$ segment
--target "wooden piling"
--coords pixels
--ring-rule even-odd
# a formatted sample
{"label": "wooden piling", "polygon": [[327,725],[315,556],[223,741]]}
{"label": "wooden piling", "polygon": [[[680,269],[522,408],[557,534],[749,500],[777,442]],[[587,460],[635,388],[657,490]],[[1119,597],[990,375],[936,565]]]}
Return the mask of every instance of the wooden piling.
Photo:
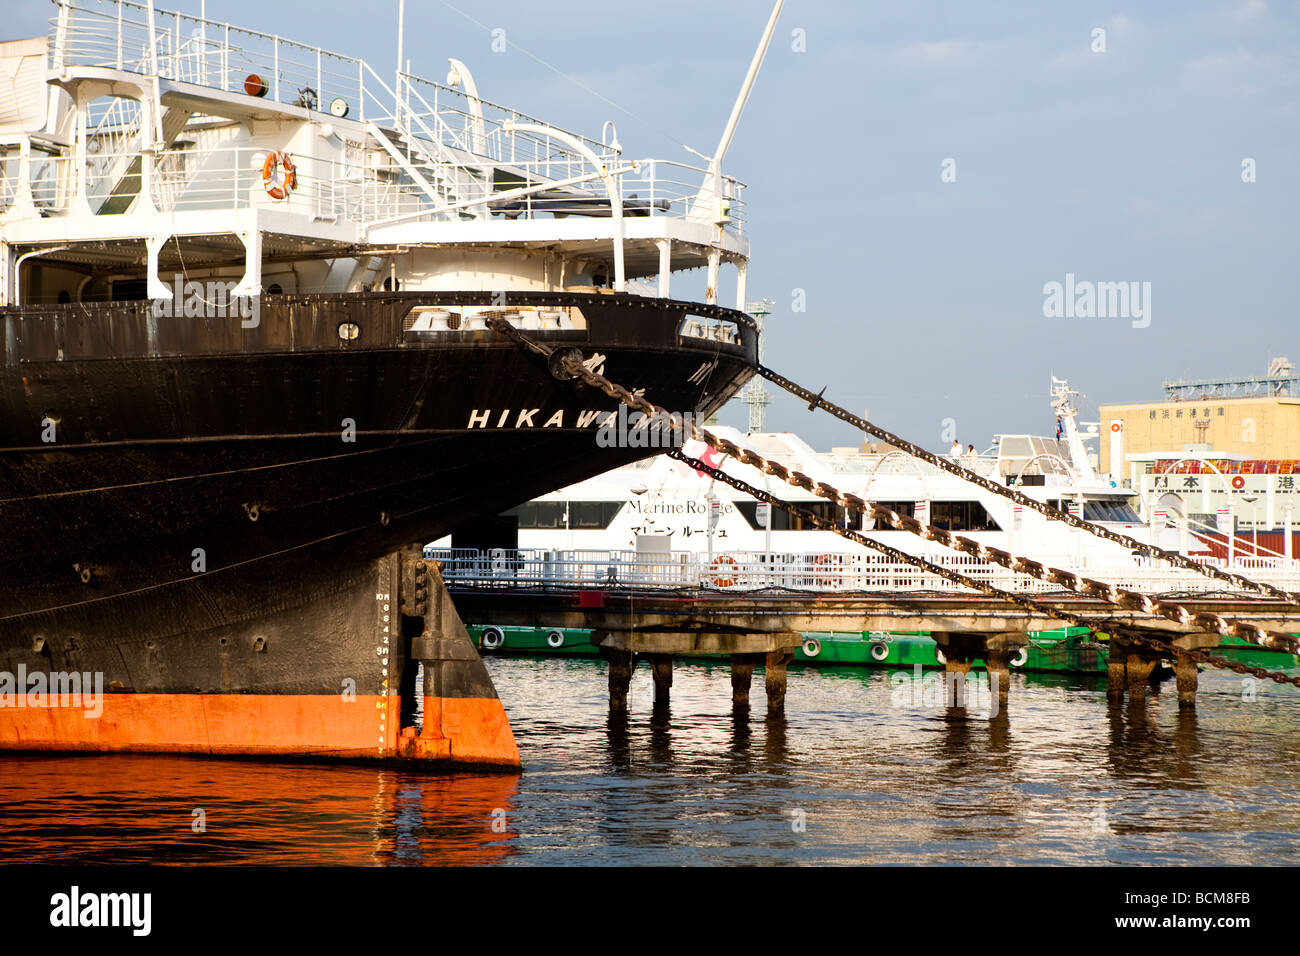
{"label": "wooden piling", "polygon": [[768,703],[768,717],[775,717],[783,714],[787,685],[787,666],[794,658],[793,652],[785,650],[777,650],[766,655],[765,664],[765,680]]}
{"label": "wooden piling", "polygon": [[731,679],[733,699],[733,704],[740,705],[748,705],[753,674],[757,663],[763,659],[763,655],[745,654],[732,654],[731,659]]}
{"label": "wooden piling", "polygon": [[670,690],[673,678],[673,656],[668,654],[649,654],[648,657],[652,672],[655,691],[655,703],[668,703],[670,696]]}
{"label": "wooden piling", "polygon": [[608,677],[609,705],[611,710],[626,710],[628,693],[635,666],[636,658],[632,652],[605,647],[601,647],[599,651],[608,664]]}

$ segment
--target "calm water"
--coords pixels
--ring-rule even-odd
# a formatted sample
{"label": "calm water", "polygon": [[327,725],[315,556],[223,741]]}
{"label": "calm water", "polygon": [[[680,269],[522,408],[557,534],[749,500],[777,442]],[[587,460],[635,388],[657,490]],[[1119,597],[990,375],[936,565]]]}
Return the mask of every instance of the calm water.
{"label": "calm water", "polygon": [[[1180,714],[1171,683],[1142,705],[1107,706],[1103,686],[1090,679],[1015,675],[1009,716],[990,721],[984,712],[896,706],[888,671],[792,668],[785,721],[763,719],[761,672],[754,682],[755,713],[748,719],[732,716],[728,670],[722,665],[678,664],[669,710],[654,711],[648,670],[638,670],[625,722],[608,718],[603,664],[584,660],[491,659],[488,664],[512,720],[526,768],[524,775],[419,775],[387,770],[152,757],[0,758],[0,859],[8,861],[414,865],[422,864],[1013,863],[1295,864],[1300,861],[1300,820],[1294,795],[1300,788],[1300,692],[1269,683],[1247,702],[1238,676],[1205,671],[1196,715]],[[206,813],[206,833],[192,831],[195,808]]]}

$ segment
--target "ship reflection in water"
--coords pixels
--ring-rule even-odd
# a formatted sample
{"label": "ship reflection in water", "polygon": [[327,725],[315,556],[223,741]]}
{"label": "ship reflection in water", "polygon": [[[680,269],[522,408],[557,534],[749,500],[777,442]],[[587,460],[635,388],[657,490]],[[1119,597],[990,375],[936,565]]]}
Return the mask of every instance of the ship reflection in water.
{"label": "ship reflection in water", "polygon": [[[1108,705],[1102,685],[1087,679],[1016,675],[1009,717],[917,707],[892,690],[888,671],[792,669],[785,721],[764,721],[759,679],[750,716],[733,714],[726,666],[678,663],[670,705],[655,707],[648,669],[638,670],[625,720],[607,714],[603,664],[589,660],[492,659],[488,664],[514,725],[526,769],[523,775],[419,775],[387,769],[135,756],[0,757],[0,855],[7,861],[152,863],[415,865],[447,864],[968,863],[1282,864],[1300,859],[1300,827],[1290,802],[1300,783],[1300,692],[1260,683],[1251,701],[1237,675],[1205,671],[1195,714],[1179,712],[1171,685],[1145,703]],[[207,830],[195,832],[198,809]]]}

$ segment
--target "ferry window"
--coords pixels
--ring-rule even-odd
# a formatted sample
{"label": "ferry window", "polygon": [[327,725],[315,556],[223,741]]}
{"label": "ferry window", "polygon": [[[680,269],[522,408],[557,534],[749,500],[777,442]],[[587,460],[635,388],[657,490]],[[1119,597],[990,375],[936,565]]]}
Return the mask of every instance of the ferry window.
{"label": "ferry window", "polygon": [[[831,521],[842,527],[856,529],[861,527],[861,513],[855,510],[848,514],[846,526],[846,511],[842,506],[826,501],[797,502],[799,508],[811,512],[826,521]],[[771,530],[820,530],[817,525],[800,515],[793,515],[782,509],[773,506],[771,516]],[[737,501],[734,505],[753,530],[764,530],[766,526],[757,519],[757,501]]]}
{"label": "ferry window", "polygon": [[562,529],[566,527],[563,502],[547,502],[529,502],[503,513],[507,515],[518,516],[520,529]]}
{"label": "ferry window", "polygon": [[1140,523],[1138,516],[1132,507],[1126,501],[1117,499],[1098,499],[1085,502],[1083,518],[1089,521]]}
{"label": "ferry window", "polygon": [[569,503],[570,509],[570,527],[577,529],[603,529],[608,527],[622,506],[622,502],[608,501],[575,501]]}
{"label": "ferry window", "polygon": [[999,530],[998,524],[988,515],[982,504],[976,501],[933,501],[931,505],[931,524],[952,531],[970,530],[974,531]]}
{"label": "ferry window", "polygon": [[603,529],[609,526],[622,507],[622,503],[615,501],[536,501],[526,503],[503,513],[508,516],[517,516],[519,529]]}
{"label": "ferry window", "polygon": [[[907,500],[909,501],[881,501],[877,503],[884,507],[889,508],[905,516],[911,517],[915,517],[915,501]],[[892,527],[878,520],[875,526],[875,530],[897,530]]]}

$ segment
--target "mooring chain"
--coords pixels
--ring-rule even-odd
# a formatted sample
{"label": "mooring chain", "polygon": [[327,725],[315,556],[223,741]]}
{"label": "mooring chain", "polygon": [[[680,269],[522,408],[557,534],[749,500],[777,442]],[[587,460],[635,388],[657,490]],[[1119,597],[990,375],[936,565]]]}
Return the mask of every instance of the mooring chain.
{"label": "mooring chain", "polygon": [[1300,595],[1209,565],[1204,565],[1176,552],[1171,552],[1085,520],[1047,504],[967,469],[939,455],[930,452],[854,414],[765,366],[759,365],[757,370],[761,376],[808,403],[810,409],[820,408],[866,433],[942,470],[975,484],[986,490],[1043,514],[1050,520],[1056,520],[1184,569],[1231,583],[1240,588],[1262,593],[1300,606]]}
{"label": "mooring chain", "polygon": [[[1253,667],[1199,650],[1181,648],[1149,633],[1141,633],[1129,628],[1116,628],[1109,622],[1076,614],[1043,601],[1008,592],[858,534],[793,503],[785,501],[732,476],[705,462],[689,457],[678,449],[672,449],[666,454],[737,489],[814,525],[866,546],[892,558],[915,566],[950,581],[1008,601],[1026,609],[1091,630],[1108,632],[1130,643],[1145,644],[1172,658],[1187,657],[1197,662],[1300,688],[1300,676]],[[1271,635],[1286,638],[1291,635]]]}
{"label": "mooring chain", "polygon": [[[1297,642],[1293,636],[1204,612],[1193,612],[1179,604],[1120,589],[993,548],[933,526],[923,526],[913,518],[832,487],[743,448],[665,410],[586,367],[575,354],[563,354],[563,370],[626,405],[680,432],[685,424],[694,437],[733,458],[842,506],[872,513],[896,527],[1007,568],[1122,607],[1164,617],[1189,627],[1197,626],[1212,633],[1232,633],[1254,644],[1295,649]],[[812,524],[949,581],[1004,600],[1019,607],[1095,630],[1117,632],[1109,622],[1086,618],[1036,600],[1002,590],[838,526],[808,510],[782,500],[674,449],[669,454],[756,498],[800,516]],[[529,339],[504,320],[488,320],[491,326],[520,344],[549,358],[555,350]],[[1174,656],[1198,655],[1196,659],[1236,670],[1243,666],[1199,652],[1191,652],[1152,638],[1147,640]],[[1281,683],[1300,683],[1286,674],[1275,674],[1259,669],[1262,675]]]}
{"label": "mooring chain", "polygon": [[1265,647],[1296,648],[1297,638],[1208,612],[1195,612],[1182,604],[1153,597],[1044,565],[1037,561],[982,544],[932,525],[925,525],[884,505],[871,503],[767,459],[658,406],[582,365],[575,357],[565,356],[562,361],[567,371],[646,416],[680,430],[685,424],[693,436],[736,460],[846,508],[871,513],[895,527],[947,547],[1086,596],[1095,597],[1107,603],[1213,633],[1230,634]]}
{"label": "mooring chain", "polygon": [[1121,636],[1130,643],[1145,644],[1165,654],[1185,657],[1198,663],[1204,663],[1219,668],[1229,670],[1261,680],[1271,680],[1280,684],[1289,684],[1300,688],[1300,676],[1270,671],[1262,667],[1252,666],[1215,655],[1201,649],[1189,649],[1179,648],[1148,633],[1126,633]]}

